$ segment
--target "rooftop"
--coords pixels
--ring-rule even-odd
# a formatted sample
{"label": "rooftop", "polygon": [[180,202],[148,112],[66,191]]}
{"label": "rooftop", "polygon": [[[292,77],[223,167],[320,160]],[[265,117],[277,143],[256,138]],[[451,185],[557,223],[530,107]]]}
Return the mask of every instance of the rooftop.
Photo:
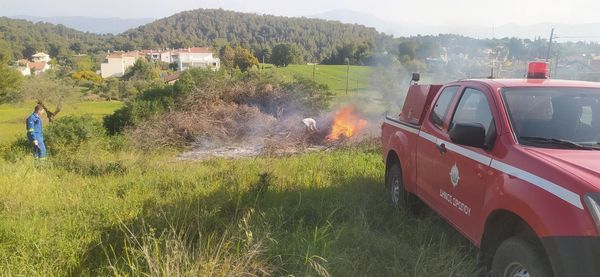
{"label": "rooftop", "polygon": [[176,53],[208,53],[206,54],[212,53],[212,49],[211,48],[203,47],[193,47],[191,48],[187,48],[177,49],[173,51]]}
{"label": "rooftop", "polygon": [[165,76],[164,79],[165,82],[169,82],[174,81],[179,79],[181,75],[181,72],[179,72],[169,75]]}
{"label": "rooftop", "polygon": [[47,64],[46,62],[31,62],[28,64],[31,69],[40,70],[44,70]]}
{"label": "rooftop", "polygon": [[31,56],[34,57],[44,57],[49,56],[48,54],[41,52],[39,52]]}

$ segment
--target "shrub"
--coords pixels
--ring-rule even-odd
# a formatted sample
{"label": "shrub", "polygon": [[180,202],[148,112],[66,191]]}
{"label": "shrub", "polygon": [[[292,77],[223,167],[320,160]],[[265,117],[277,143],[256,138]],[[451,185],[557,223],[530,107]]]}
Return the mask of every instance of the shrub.
{"label": "shrub", "polygon": [[79,82],[88,81],[89,81],[95,84],[101,84],[103,80],[101,76],[90,70],[85,70],[87,71],[79,71],[75,72],[70,76],[75,80]]}
{"label": "shrub", "polygon": [[101,122],[89,115],[84,115],[82,116],[66,116],[59,119],[54,122],[45,130],[45,140],[48,148],[56,151],[77,149],[82,143],[94,138],[100,138],[105,136],[105,131],[102,126]]}
{"label": "shrub", "polygon": [[271,58],[271,62],[277,66],[281,66],[285,67],[291,64],[298,64],[302,62],[302,50],[295,45],[291,44],[280,44],[273,47]]}
{"label": "shrub", "polygon": [[10,143],[0,143],[0,155],[5,161],[15,162],[26,155],[26,153],[31,153],[32,144],[24,137],[21,137],[16,140]]}
{"label": "shrub", "polygon": [[147,90],[136,99],[125,104],[125,106],[117,110],[112,114],[104,117],[103,124],[110,135],[121,133],[125,130],[125,128],[133,126],[154,116],[159,115],[171,110],[175,104],[171,87],[170,86],[165,88],[160,88]]}
{"label": "shrub", "polygon": [[197,86],[209,82],[213,82],[220,81],[224,80],[227,76],[227,72],[223,70],[221,71],[214,71],[210,69],[200,68],[194,68],[185,71],[182,73],[179,79],[174,85],[174,94],[180,99],[184,98]]}
{"label": "shrub", "polygon": [[127,70],[127,71],[123,77],[123,79],[128,80],[154,80],[160,78],[160,67],[147,61],[146,59],[142,58],[137,60],[131,68]]}
{"label": "shrub", "polygon": [[296,105],[296,110],[302,110],[308,114],[315,114],[323,110],[328,108],[334,95],[328,88],[326,85],[316,83],[311,80],[305,79],[299,79],[294,82],[288,84],[283,88],[289,98],[292,105]]}

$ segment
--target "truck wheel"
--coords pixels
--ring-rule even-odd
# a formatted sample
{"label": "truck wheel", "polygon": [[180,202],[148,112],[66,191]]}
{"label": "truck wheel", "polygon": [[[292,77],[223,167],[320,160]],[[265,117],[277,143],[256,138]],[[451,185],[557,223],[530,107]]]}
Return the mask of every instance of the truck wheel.
{"label": "truck wheel", "polygon": [[387,179],[388,183],[386,187],[387,187],[390,195],[390,199],[393,206],[399,209],[405,208],[406,204],[406,192],[404,189],[402,178],[402,174],[399,165],[395,163],[389,168],[388,173]]}
{"label": "truck wheel", "polygon": [[494,255],[490,275],[492,277],[540,277],[553,276],[552,271],[541,247],[542,246],[537,246],[533,243],[518,237],[511,237],[503,242],[499,247]]}

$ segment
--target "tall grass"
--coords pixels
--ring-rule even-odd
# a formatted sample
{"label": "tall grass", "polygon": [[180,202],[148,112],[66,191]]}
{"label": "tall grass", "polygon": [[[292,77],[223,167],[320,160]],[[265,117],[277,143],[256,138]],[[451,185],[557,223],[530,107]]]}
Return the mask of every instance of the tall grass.
{"label": "tall grass", "polygon": [[[35,101],[29,101],[25,103],[15,104],[6,104],[0,105],[0,143],[8,143],[19,137],[25,137],[25,120],[32,112],[35,105]],[[123,105],[123,103],[118,101],[105,101],[103,102],[84,102],[70,103],[63,105],[62,110],[57,117],[59,118],[66,115],[77,115],[88,114],[100,120],[105,115],[110,114]],[[55,106],[50,106],[47,108],[54,110]],[[46,116],[43,123],[47,124]]]}
{"label": "tall grass", "polygon": [[415,216],[398,212],[388,205],[383,184],[383,164],[377,150],[365,148],[322,152],[282,158],[260,158],[229,161],[216,159],[202,162],[178,162],[171,153],[140,153],[132,151],[109,151],[92,141],[68,156],[54,156],[44,163],[35,163],[22,149],[8,159],[0,159],[0,272],[10,275],[45,276],[89,276],[106,275],[129,276],[459,276],[475,276],[478,270],[475,253],[470,244],[434,215]]}

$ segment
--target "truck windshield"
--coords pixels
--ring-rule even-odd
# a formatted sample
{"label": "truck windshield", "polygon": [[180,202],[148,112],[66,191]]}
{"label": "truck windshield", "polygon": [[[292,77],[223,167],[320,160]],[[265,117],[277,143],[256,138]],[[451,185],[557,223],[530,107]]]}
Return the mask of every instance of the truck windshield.
{"label": "truck windshield", "polygon": [[576,88],[559,88],[536,87],[532,88],[505,88],[502,92],[507,112],[510,118],[513,130],[520,144],[540,147],[568,149],[595,150],[600,149],[600,89]]}

